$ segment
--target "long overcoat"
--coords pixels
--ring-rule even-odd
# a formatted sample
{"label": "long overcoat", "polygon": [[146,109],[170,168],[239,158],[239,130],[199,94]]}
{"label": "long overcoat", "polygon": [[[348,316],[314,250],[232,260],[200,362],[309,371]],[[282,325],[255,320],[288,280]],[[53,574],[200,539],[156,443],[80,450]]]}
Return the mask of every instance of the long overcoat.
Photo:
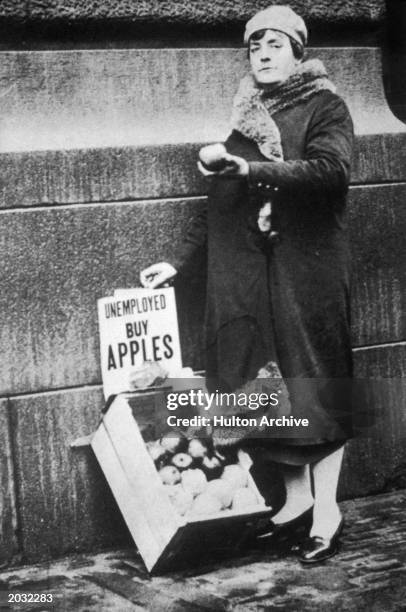
{"label": "long overcoat", "polygon": [[[310,433],[298,443],[316,443],[346,439],[351,433],[351,408],[346,382],[352,374],[350,331],[350,258],[346,230],[345,208],[349,179],[353,137],[352,121],[344,101],[332,91],[320,91],[308,99],[272,115],[281,135],[284,162],[271,162],[262,155],[256,143],[234,130],[224,144],[228,152],[242,157],[249,162],[249,178],[215,177],[212,181],[207,204],[191,225],[175,265],[182,272],[195,249],[207,245],[208,275],[206,315],[206,367],[209,378],[215,381],[214,386],[230,390],[253,378],[260,367],[270,359],[275,359],[288,385],[294,416],[309,417],[311,424]],[[265,201],[272,201],[272,234],[267,238],[259,231],[257,222],[258,212]]]}

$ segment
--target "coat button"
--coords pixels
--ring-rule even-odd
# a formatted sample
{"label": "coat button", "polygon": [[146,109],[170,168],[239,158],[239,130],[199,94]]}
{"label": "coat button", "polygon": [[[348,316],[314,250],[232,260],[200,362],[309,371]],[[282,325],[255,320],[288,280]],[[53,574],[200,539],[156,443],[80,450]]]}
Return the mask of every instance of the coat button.
{"label": "coat button", "polygon": [[268,241],[272,244],[276,244],[280,242],[280,237],[279,232],[275,231],[271,231],[268,236]]}

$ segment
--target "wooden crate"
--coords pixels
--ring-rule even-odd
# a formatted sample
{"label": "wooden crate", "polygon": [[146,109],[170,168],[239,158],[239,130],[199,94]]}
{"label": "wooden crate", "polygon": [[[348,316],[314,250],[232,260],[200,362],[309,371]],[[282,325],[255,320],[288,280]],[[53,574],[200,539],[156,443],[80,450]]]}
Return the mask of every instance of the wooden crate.
{"label": "wooden crate", "polygon": [[[267,507],[249,473],[249,487],[255,491],[258,503],[255,509],[240,513],[229,509],[208,517],[190,518],[180,515],[172,504],[145,445],[141,432],[149,426],[145,408],[149,404],[151,408],[162,399],[163,394],[148,393],[137,399],[124,394],[116,397],[103,417],[102,421],[92,439],[91,445],[104,473],[128,527],[148,570],[152,573],[167,571],[190,565],[213,554],[235,548],[255,527],[259,522],[270,515],[271,509]],[[141,427],[137,418],[137,404],[140,405]]]}

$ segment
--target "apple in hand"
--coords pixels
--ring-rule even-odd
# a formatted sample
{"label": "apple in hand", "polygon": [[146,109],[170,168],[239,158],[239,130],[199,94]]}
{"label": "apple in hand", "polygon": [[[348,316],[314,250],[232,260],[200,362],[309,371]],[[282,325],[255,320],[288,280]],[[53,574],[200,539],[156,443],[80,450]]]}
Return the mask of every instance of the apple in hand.
{"label": "apple in hand", "polygon": [[215,143],[217,144],[208,145],[202,148],[199,153],[199,158],[204,168],[210,171],[214,172],[219,171],[225,168],[227,164],[225,157],[227,153],[226,149],[223,144],[219,143]]}

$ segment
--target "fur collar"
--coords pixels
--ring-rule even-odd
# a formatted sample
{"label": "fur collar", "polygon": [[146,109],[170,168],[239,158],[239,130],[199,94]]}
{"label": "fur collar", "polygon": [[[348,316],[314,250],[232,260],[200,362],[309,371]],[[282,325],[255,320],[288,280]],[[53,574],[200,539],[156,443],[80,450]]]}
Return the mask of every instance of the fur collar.
{"label": "fur collar", "polygon": [[247,137],[256,142],[262,154],[272,161],[283,161],[283,153],[279,129],[271,116],[280,111],[291,107],[308,99],[321,90],[328,90],[335,92],[336,88],[327,77],[326,69],[320,60],[315,59],[300,63],[294,73],[284,82],[276,88],[269,92],[258,87],[251,73],[247,74],[241,81],[236,95],[234,99],[231,121],[232,128],[237,130]]}

